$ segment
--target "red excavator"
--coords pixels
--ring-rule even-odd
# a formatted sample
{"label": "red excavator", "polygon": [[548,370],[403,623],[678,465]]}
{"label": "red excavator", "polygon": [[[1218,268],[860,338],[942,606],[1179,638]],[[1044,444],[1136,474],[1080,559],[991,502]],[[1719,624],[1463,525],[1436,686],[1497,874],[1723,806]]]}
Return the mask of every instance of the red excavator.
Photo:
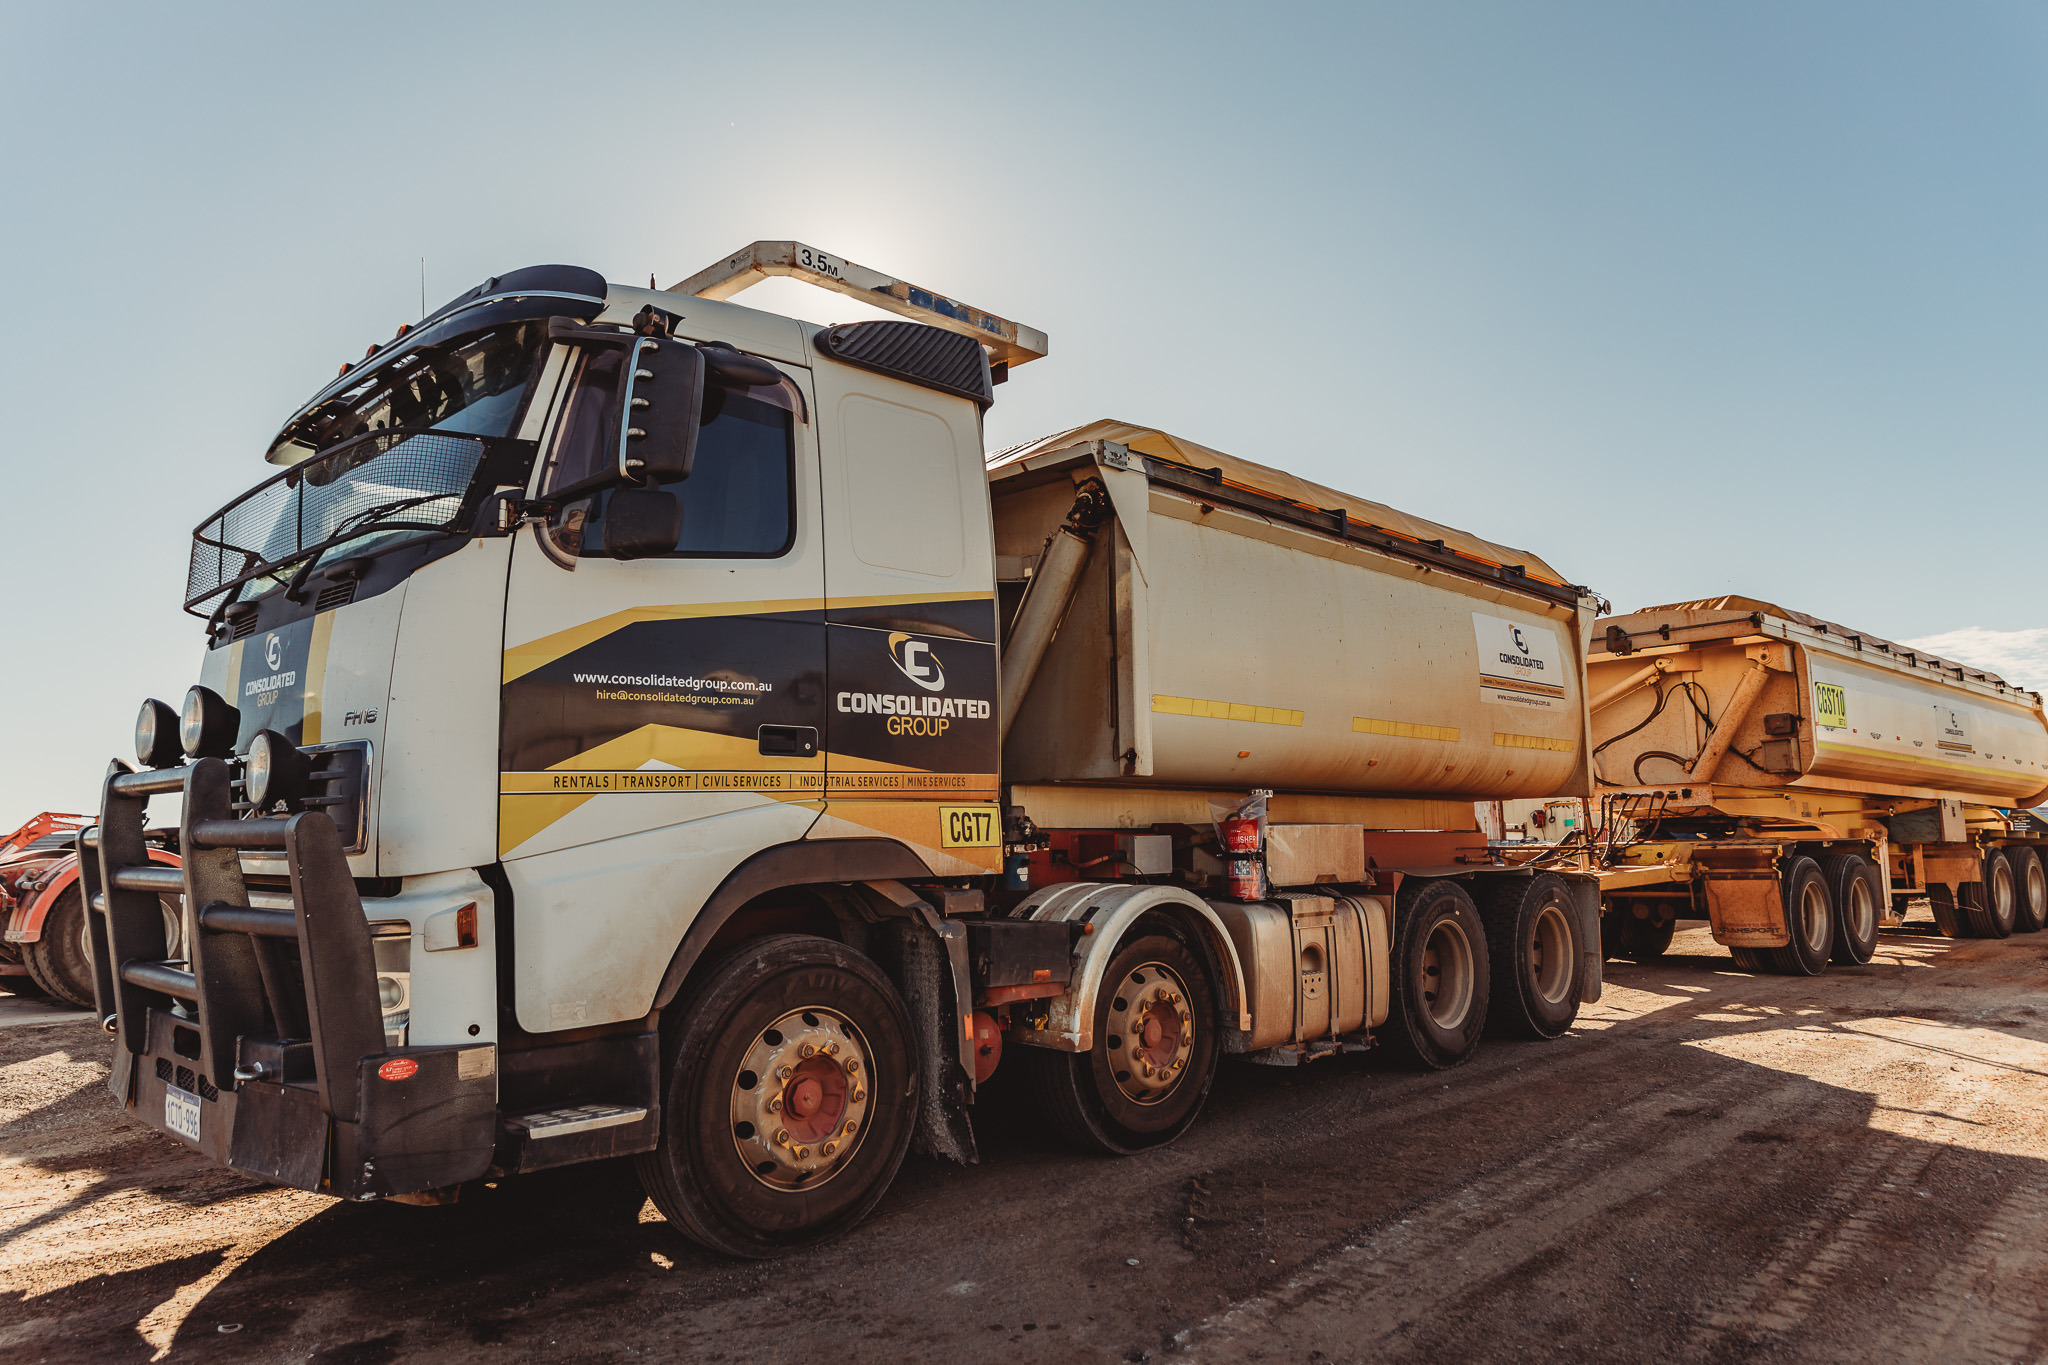
{"label": "red excavator", "polygon": [[[77,832],[94,821],[90,816],[43,812],[0,841],[0,973],[0,988],[20,993],[43,993],[82,1007],[93,1005],[91,952],[76,847]],[[165,832],[153,831],[148,854],[153,861],[177,868],[181,863]],[[173,956],[182,956],[182,917],[173,905],[165,903],[166,932]]]}

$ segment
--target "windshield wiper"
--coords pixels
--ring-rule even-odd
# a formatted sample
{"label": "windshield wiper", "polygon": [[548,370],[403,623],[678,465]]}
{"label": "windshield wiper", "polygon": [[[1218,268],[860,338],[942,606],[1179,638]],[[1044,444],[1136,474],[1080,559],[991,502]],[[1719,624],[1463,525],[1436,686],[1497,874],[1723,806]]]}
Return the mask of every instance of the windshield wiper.
{"label": "windshield wiper", "polygon": [[[302,602],[305,583],[325,552],[341,542],[348,532],[371,528],[381,519],[425,503],[460,497],[455,493],[426,493],[393,500],[367,508],[340,521],[328,536],[324,547],[308,555],[287,586],[285,597],[295,603]],[[406,523],[405,528],[428,532],[449,533],[449,528]]]}

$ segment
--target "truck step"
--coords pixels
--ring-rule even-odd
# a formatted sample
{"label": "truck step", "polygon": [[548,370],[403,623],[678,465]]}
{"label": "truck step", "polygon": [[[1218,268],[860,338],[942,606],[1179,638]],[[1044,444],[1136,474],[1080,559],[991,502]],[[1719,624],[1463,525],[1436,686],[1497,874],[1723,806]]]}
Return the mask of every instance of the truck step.
{"label": "truck step", "polygon": [[523,1131],[528,1141],[543,1141],[610,1127],[638,1123],[645,1119],[649,1112],[645,1107],[613,1104],[586,1104],[506,1117],[506,1127]]}

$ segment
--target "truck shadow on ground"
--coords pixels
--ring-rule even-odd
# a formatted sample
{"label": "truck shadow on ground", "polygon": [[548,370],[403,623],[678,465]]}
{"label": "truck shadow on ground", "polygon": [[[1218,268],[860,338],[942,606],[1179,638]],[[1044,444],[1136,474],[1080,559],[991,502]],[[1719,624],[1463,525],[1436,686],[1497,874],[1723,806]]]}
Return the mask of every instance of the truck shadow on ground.
{"label": "truck shadow on ground", "polygon": [[[1971,1029],[2048,1041],[2041,1018],[2010,998],[1989,1019],[1900,1004],[1830,1004],[1823,979],[1736,975],[1728,958],[1680,953],[1650,966],[1610,964],[1617,984],[1669,999],[1664,1008],[1587,1026],[1552,1044],[1492,1043],[1455,1074],[1406,1074],[1369,1055],[1294,1070],[1225,1065],[1203,1121],[1174,1148],[1124,1161],[1060,1152],[1040,1138],[1031,1099],[1005,1072],[987,1090],[977,1116],[985,1162],[965,1169],[912,1157],[876,1216],[846,1240],[770,1263],[733,1263],[704,1254],[656,1218],[625,1161],[473,1187],[451,1208],[333,1205],[256,1250],[189,1305],[171,1347],[219,1360],[310,1354],[320,1360],[374,1362],[419,1352],[613,1358],[636,1350],[711,1360],[1142,1357],[1172,1348],[1203,1321],[1364,1247],[1392,1266],[1414,1246],[1426,1300],[1379,1283],[1352,1357],[1506,1359],[1535,1350],[1600,1359],[1717,1358],[1783,1351],[1875,1359],[1884,1327],[1938,1342],[1967,1293],[2021,1356],[2039,1352],[2048,1283],[1997,1261],[2015,1197],[2048,1191],[2048,1165],[1970,1136],[1986,1127],[1913,1083],[1879,1095],[1715,1051],[1756,1033],[1875,1047],[1932,1076],[1969,1064],[2034,1085],[2044,1072],[1973,1045]],[[140,1318],[223,1263],[218,1252],[111,1273],[16,1305],[10,1314],[61,1320],[77,1358],[147,1355]],[[1939,940],[1926,953],[1986,957],[1969,968],[2039,973],[2035,953]],[[1866,980],[1940,975],[1880,956]],[[1865,1020],[1917,1020],[1915,1038],[1873,1037]],[[1847,1271],[1825,1253],[1852,1233],[1857,1255]],[[1934,1126],[1932,1138],[1890,1131],[1906,1120]]]}

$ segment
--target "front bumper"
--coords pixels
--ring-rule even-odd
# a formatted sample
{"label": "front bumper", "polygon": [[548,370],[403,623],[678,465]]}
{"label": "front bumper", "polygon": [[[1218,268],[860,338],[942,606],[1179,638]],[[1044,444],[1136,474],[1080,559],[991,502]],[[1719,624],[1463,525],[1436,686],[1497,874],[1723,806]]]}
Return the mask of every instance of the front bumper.
{"label": "front bumper", "polygon": [[[497,1133],[496,1048],[489,1044],[387,1048],[370,932],[333,820],[319,811],[281,817],[236,818],[230,767],[216,758],[182,767],[134,774],[116,765],[105,786],[100,824],[81,837],[98,1009],[116,1041],[109,1089],[137,1120],[195,1146],[216,1162],[289,1186],[360,1200],[414,1192],[474,1179],[489,1169]],[[143,844],[143,816],[150,795],[182,791],[181,868],[152,865]],[[243,850],[281,851],[290,880],[292,910],[255,909],[243,878]],[[182,894],[187,916],[188,958],[168,961],[158,896]]]}

